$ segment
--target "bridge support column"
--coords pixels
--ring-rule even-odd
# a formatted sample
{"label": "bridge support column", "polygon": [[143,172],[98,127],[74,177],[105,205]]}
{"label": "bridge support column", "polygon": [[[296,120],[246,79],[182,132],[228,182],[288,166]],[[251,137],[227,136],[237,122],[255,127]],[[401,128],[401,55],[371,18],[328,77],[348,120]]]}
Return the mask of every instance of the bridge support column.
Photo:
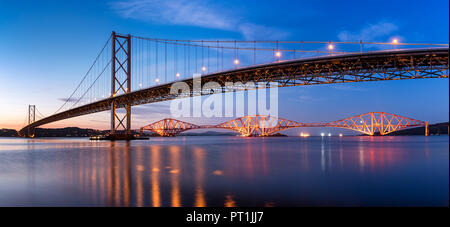
{"label": "bridge support column", "polygon": [[429,123],[427,122],[425,122],[425,136],[429,136]]}
{"label": "bridge support column", "polygon": [[[117,106],[115,98],[117,95],[126,94],[131,92],[131,35],[124,36],[112,32],[112,48],[111,71],[111,127],[110,134],[113,139],[132,139],[133,135],[131,133],[131,104],[129,103],[124,106]],[[126,112],[124,116],[120,116],[116,110],[119,108],[125,108]]]}

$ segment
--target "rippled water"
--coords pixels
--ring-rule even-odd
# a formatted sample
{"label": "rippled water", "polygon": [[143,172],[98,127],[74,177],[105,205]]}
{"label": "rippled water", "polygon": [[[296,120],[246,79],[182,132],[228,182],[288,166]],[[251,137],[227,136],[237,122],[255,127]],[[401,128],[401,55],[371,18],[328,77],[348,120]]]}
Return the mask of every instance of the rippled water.
{"label": "rippled water", "polygon": [[216,206],[449,206],[449,140],[447,136],[423,137],[419,136],[403,137],[317,137],[301,138],[295,137],[263,138],[215,137],[200,137],[152,138],[148,141],[117,142],[99,141],[89,141],[85,139],[0,139],[0,206]]}

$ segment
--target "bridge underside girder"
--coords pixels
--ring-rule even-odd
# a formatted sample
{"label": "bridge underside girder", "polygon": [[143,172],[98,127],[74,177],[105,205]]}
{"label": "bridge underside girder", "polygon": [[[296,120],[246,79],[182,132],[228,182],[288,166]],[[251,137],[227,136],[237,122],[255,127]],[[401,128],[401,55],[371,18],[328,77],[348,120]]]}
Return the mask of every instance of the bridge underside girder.
{"label": "bridge underside girder", "polygon": [[[277,82],[279,87],[337,83],[395,80],[431,78],[448,78],[448,48],[435,48],[433,49],[383,51],[357,54],[338,55],[278,62],[205,75],[201,79],[201,83],[216,82],[222,87],[221,92],[231,92],[244,89],[259,89],[268,87],[270,82]],[[171,84],[164,84],[136,91],[99,101],[58,113],[35,122],[23,128],[20,132],[25,132],[29,128],[33,128],[56,121],[111,109],[111,102],[115,103],[116,108],[124,108],[128,105],[132,106],[171,100],[179,98],[190,97],[198,94],[193,92],[193,83],[192,79],[181,80],[190,87],[190,94],[171,94]],[[256,87],[235,87],[231,89],[225,86],[229,82],[245,84],[249,82],[255,83]]]}

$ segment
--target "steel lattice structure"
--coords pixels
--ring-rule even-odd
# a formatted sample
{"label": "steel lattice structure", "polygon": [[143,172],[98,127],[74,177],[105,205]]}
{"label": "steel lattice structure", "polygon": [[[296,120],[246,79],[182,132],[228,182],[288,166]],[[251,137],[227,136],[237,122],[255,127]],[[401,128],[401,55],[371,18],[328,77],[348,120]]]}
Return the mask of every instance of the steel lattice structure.
{"label": "steel lattice structure", "polygon": [[304,124],[293,121],[287,120],[286,119],[267,116],[261,115],[256,115],[252,116],[247,116],[236,119],[214,126],[214,128],[229,129],[240,133],[243,137],[254,136],[268,136],[273,134],[279,131],[291,128],[301,127]]}
{"label": "steel lattice structure", "polygon": [[[433,78],[448,78],[449,67],[449,51],[448,47],[441,48],[389,50],[343,54],[332,54],[324,56],[273,62],[203,75],[201,79],[201,86],[209,82],[215,82],[219,84],[222,92],[233,92],[244,89],[260,89],[267,88],[270,82],[276,83],[278,87],[300,86],[322,84],[378,81]],[[129,135],[131,124],[131,106],[171,100],[186,97],[186,94],[171,94],[172,83],[158,84],[147,88],[131,91],[131,44],[130,35],[126,36],[112,34],[111,79],[111,93],[108,98],[93,101],[89,103],[71,108],[31,123],[20,130],[20,135],[27,135],[28,129],[32,129],[42,125],[61,120],[103,111],[111,110],[111,133],[115,133],[120,125]],[[190,92],[187,96],[199,95],[193,92],[194,83],[191,77],[176,82],[185,82],[190,87]],[[254,83],[257,87],[228,87],[225,83],[243,84]],[[115,111],[119,108],[126,108],[126,115],[120,118]]]}
{"label": "steel lattice structure", "polygon": [[[408,128],[422,126],[428,126],[427,122],[417,120],[393,114],[381,112],[372,112],[364,114],[332,122],[324,125],[324,126],[328,127],[332,127],[343,128],[352,130],[357,131],[369,135],[373,135],[377,134],[384,135],[388,134],[392,132]],[[427,129],[425,134],[428,134]]]}
{"label": "steel lattice structure", "polygon": [[141,133],[145,130],[150,131],[151,131],[160,135],[161,136],[170,137],[175,136],[182,132],[193,129],[197,129],[201,128],[200,126],[170,118],[166,118],[143,127],[140,129]]}
{"label": "steel lattice structure", "polygon": [[[113,100],[117,93],[122,92],[126,95],[131,92],[131,35],[125,36],[117,35],[114,31],[112,34],[112,45],[111,74],[111,92],[110,96],[111,100],[110,104],[111,114],[111,134],[115,134],[119,129],[123,129],[127,134],[131,134],[131,106],[130,102],[120,105]],[[126,112],[122,117],[117,113],[116,109],[120,108],[125,107]]]}
{"label": "steel lattice structure", "polygon": [[158,121],[141,128],[141,135],[144,130],[152,131],[162,136],[175,136],[184,131],[195,129],[204,129],[208,128],[225,129],[236,131],[244,137],[254,137],[258,136],[263,137],[269,136],[286,129],[305,127],[331,127],[347,129],[360,132],[369,136],[378,135],[383,136],[395,131],[414,127],[425,126],[425,135],[428,135],[428,122],[418,120],[384,112],[371,112],[340,120],[328,123],[301,123],[281,118],[262,115],[247,116],[228,121],[214,126],[207,125],[201,126],[169,118]]}

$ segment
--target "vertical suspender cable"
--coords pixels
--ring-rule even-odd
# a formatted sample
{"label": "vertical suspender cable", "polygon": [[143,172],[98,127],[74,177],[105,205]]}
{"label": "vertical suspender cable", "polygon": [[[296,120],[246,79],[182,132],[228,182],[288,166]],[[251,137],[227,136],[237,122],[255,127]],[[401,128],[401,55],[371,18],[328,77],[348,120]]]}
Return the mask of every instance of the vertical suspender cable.
{"label": "vertical suspender cable", "polygon": [[301,47],[300,58],[304,57],[303,56],[303,41],[301,41]]}
{"label": "vertical suspender cable", "polygon": [[204,64],[204,48],[203,39],[201,42],[201,55],[202,59],[201,61],[201,65],[202,75],[204,71],[203,70],[205,65]]}
{"label": "vertical suspender cable", "polygon": [[178,72],[177,67],[177,47],[178,43],[177,43],[173,46],[174,50],[174,76],[176,76]]}
{"label": "vertical suspender cable", "polygon": [[198,59],[197,50],[197,46],[193,47],[195,48],[195,72],[198,73]]}
{"label": "vertical suspender cable", "polygon": [[[190,50],[191,48],[189,44],[188,47],[188,66],[187,64],[188,68],[188,74],[190,74]],[[189,41],[188,44],[190,43]]]}
{"label": "vertical suspender cable", "polygon": [[253,45],[254,47],[254,65],[256,65],[256,42],[255,40],[253,44],[255,45]]}
{"label": "vertical suspender cable", "polygon": [[209,73],[210,61],[209,62],[210,54],[210,49],[208,45],[207,50],[207,73]]}
{"label": "vertical suspender cable", "polygon": [[167,82],[167,42],[165,42],[165,76],[164,81]]}
{"label": "vertical suspender cable", "polygon": [[217,39],[216,48],[216,54],[217,54],[216,59],[217,63],[216,68],[217,73],[219,70],[219,42]]}

